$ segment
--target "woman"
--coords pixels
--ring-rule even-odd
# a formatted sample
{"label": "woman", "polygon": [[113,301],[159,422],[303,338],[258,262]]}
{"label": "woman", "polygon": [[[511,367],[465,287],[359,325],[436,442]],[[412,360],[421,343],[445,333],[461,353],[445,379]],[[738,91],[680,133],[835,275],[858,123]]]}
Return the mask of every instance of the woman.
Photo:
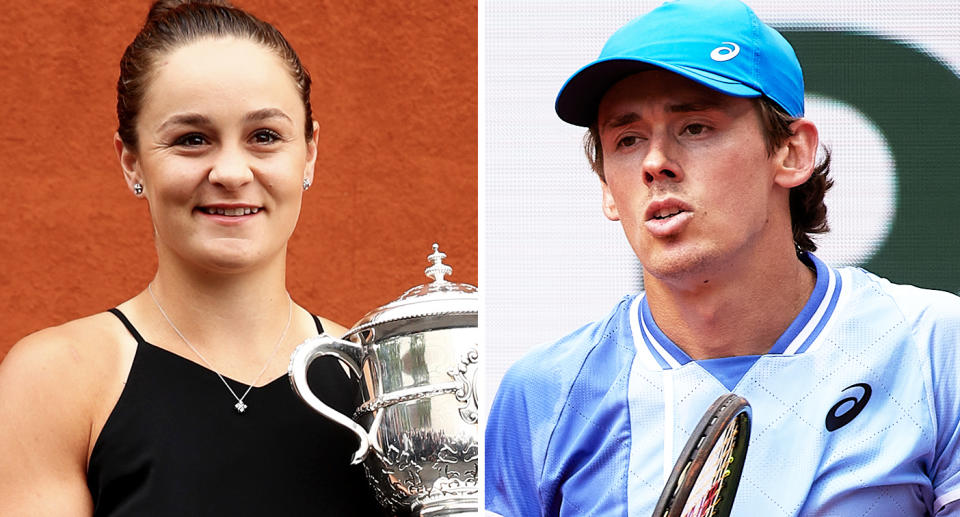
{"label": "woman", "polygon": [[[0,366],[0,515],[374,515],[378,513],[361,470],[347,465],[355,440],[307,408],[292,393],[285,377],[286,359],[298,343],[323,331],[338,335],[346,329],[299,306],[287,294],[285,280],[286,247],[299,215],[302,193],[313,183],[317,149],[317,123],[311,119],[310,79],[288,42],[271,26],[242,11],[219,3],[160,2],[153,6],[144,27],[122,57],[115,149],[132,195],[147,199],[155,231],[158,269],[147,289],[115,309],[33,334],[17,344]],[[349,412],[355,387],[337,364],[324,363],[311,374],[316,389],[333,405]]]}

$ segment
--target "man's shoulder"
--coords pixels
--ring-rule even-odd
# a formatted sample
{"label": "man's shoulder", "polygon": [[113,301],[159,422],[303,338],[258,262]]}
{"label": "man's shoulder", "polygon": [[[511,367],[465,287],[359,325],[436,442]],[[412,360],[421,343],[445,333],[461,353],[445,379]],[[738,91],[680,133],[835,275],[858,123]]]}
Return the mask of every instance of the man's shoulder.
{"label": "man's shoulder", "polygon": [[533,378],[546,381],[570,380],[580,374],[585,362],[598,354],[612,360],[617,356],[624,354],[632,356],[633,350],[628,315],[634,296],[629,296],[623,298],[605,318],[587,324],[555,341],[537,346],[528,352],[509,369],[507,377],[516,377],[526,380]]}
{"label": "man's shoulder", "polygon": [[926,357],[926,361],[935,377],[943,379],[945,372],[951,378],[956,378],[955,371],[960,364],[960,297],[948,292],[896,283],[861,269],[843,268],[842,272],[847,299],[844,305],[842,320],[846,329],[860,328],[889,329],[883,342],[894,348],[909,345]]}
{"label": "man's shoulder", "polygon": [[629,368],[635,354],[629,324],[629,314],[635,296],[629,296],[622,299],[606,318],[584,325],[573,332],[553,342],[534,348],[512,366],[501,381],[497,394],[495,405],[521,406],[536,412],[547,412],[540,416],[547,419],[547,413],[556,418],[573,392],[590,393],[607,391],[624,370]]}
{"label": "man's shoulder", "polygon": [[[543,481],[545,465],[554,465],[551,455],[551,445],[559,443],[563,449],[572,445],[563,437],[598,420],[610,421],[594,415],[624,412],[626,396],[625,376],[629,373],[634,355],[629,316],[634,296],[623,298],[607,317],[584,326],[556,341],[533,349],[511,367],[501,382],[487,419],[485,447],[488,465],[488,477],[493,472],[509,471],[515,479],[519,463],[527,466],[526,479],[537,480],[532,484],[538,486]],[[509,482],[494,479],[488,494],[510,491]],[[553,494],[552,489],[545,489],[547,493]],[[516,512],[511,514],[523,515],[527,513]],[[494,473],[493,478],[504,477]]]}
{"label": "man's shoulder", "polygon": [[903,317],[906,321],[916,324],[954,322],[960,325],[960,297],[949,292],[906,284],[900,284],[863,269],[855,268],[841,268],[842,273],[851,281],[851,296],[855,304],[875,297],[888,300]]}

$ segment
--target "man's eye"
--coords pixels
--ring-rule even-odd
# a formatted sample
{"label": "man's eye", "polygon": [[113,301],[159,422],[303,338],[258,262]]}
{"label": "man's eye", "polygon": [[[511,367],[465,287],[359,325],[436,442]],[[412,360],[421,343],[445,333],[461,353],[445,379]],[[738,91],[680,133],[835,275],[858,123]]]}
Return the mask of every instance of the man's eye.
{"label": "man's eye", "polygon": [[617,147],[630,147],[636,145],[638,142],[639,138],[635,136],[627,136],[620,139],[617,143]]}
{"label": "man's eye", "polygon": [[691,135],[699,135],[703,133],[707,128],[707,126],[700,124],[691,124],[684,127],[684,132]]}
{"label": "man's eye", "polygon": [[252,139],[255,143],[260,144],[268,144],[272,143],[281,139],[280,135],[274,131],[267,129],[262,129],[255,132]]}
{"label": "man's eye", "polygon": [[207,142],[206,138],[202,135],[197,133],[190,133],[177,138],[174,144],[178,146],[195,147],[201,146],[206,144]]}

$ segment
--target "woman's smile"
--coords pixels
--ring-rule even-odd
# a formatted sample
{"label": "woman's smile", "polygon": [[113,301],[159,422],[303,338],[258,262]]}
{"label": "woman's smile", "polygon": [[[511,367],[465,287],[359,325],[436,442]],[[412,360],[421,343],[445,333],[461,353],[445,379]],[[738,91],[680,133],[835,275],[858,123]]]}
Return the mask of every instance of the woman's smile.
{"label": "woman's smile", "polygon": [[205,205],[194,210],[204,219],[224,226],[238,226],[252,220],[262,213],[262,207],[254,205]]}

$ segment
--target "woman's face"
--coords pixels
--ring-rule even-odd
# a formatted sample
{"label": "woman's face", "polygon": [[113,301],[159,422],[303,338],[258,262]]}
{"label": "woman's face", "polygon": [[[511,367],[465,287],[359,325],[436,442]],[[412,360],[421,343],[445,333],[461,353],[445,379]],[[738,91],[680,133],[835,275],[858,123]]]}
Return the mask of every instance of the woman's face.
{"label": "woman's face", "polygon": [[285,66],[272,51],[248,40],[232,38],[206,38],[176,49],[156,61],[137,122],[138,149],[124,149],[117,137],[116,143],[129,183],[143,183],[144,196],[148,199],[161,260],[168,256],[211,270],[240,271],[274,259],[281,260],[299,215],[304,179],[312,181],[316,150],[316,130],[312,140],[304,139],[305,111],[293,79]]}

